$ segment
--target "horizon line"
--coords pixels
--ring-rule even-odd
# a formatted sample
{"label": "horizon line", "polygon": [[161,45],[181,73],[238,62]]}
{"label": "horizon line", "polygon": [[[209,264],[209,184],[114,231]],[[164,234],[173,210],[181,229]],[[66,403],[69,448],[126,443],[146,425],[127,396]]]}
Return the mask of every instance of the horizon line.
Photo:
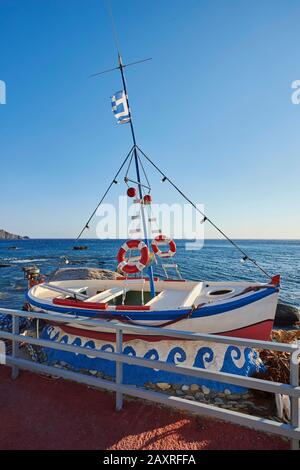
{"label": "horizon line", "polygon": [[[15,239],[14,238],[8,239],[0,239],[0,243],[2,241],[10,242],[13,241],[17,242],[17,241],[40,240],[72,240],[75,242],[79,241],[74,238],[70,237],[28,237],[29,238],[25,238]],[[238,238],[240,237],[234,238],[232,236],[231,240],[252,241],[300,241],[300,238]],[[83,238],[80,240],[91,241],[105,241],[109,240],[111,241],[126,240],[131,238]],[[205,238],[203,241],[209,240],[214,241],[227,241],[226,239],[218,238]],[[182,241],[186,241],[197,240],[194,238],[174,238],[174,240]]]}

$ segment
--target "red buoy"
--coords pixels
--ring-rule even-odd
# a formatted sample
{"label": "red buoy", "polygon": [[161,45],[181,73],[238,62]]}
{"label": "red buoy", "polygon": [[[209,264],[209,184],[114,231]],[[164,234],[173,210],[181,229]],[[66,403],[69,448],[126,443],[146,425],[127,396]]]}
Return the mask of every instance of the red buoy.
{"label": "red buoy", "polygon": [[127,196],[132,198],[133,197],[137,196],[136,195],[136,189],[133,187],[129,187],[127,191]]}
{"label": "red buoy", "polygon": [[143,201],[145,205],[150,205],[152,202],[152,196],[149,194],[148,194],[144,196]]}
{"label": "red buoy", "polygon": [[[129,274],[133,274],[138,273],[144,269],[148,263],[149,259],[149,250],[147,246],[143,241],[135,239],[127,240],[121,247],[119,251],[117,256],[118,262],[118,271]],[[131,261],[125,257],[128,251],[136,249],[140,251],[140,257],[136,260]]]}
{"label": "red buoy", "polygon": [[[152,240],[151,245],[153,252],[158,256],[162,258],[170,258],[174,256],[176,252],[176,244],[173,239],[172,239],[161,234],[156,237]],[[161,244],[168,244],[170,249],[166,251],[162,251],[159,246]]]}

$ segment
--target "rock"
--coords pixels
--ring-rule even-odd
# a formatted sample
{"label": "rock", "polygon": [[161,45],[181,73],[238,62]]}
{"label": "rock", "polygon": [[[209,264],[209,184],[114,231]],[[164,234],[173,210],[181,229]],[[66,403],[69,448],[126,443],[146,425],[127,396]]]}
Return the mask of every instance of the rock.
{"label": "rock", "polygon": [[187,385],[183,385],[181,388],[182,391],[184,392],[189,391],[189,386]]}
{"label": "rock", "polygon": [[205,395],[208,395],[210,393],[210,389],[204,385],[202,385],[202,390]]}
{"label": "rock", "polygon": [[204,398],[204,393],[200,392],[198,392],[195,394],[195,398],[198,400],[203,400]]}
{"label": "rock", "polygon": [[265,411],[269,410],[270,406],[268,406],[260,405],[258,408],[263,411]]}
{"label": "rock", "polygon": [[231,391],[229,389],[225,389],[224,392],[224,393],[226,396],[231,395]]}
{"label": "rock", "polygon": [[27,239],[30,237],[24,236],[16,235],[8,232],[2,229],[0,229],[0,239],[9,240],[16,240]]}
{"label": "rock", "polygon": [[181,390],[181,385],[179,384],[173,384],[172,387],[175,391],[177,390]]}
{"label": "rock", "polygon": [[171,387],[171,385],[169,383],[159,382],[155,384],[157,385],[156,386],[161,390],[165,391],[170,389]]}
{"label": "rock", "polygon": [[51,274],[48,279],[49,281],[66,280],[70,280],[101,279],[115,279],[120,275],[117,273],[106,269],[88,268],[82,267],[84,268],[62,268],[57,270]]}
{"label": "rock", "polygon": [[242,397],[238,394],[230,394],[230,399],[235,400],[237,400],[241,398]]}
{"label": "rock", "polygon": [[180,390],[176,390],[176,392],[175,392],[177,396],[184,396],[184,392],[183,391],[179,389]]}
{"label": "rock", "polygon": [[225,397],[225,393],[220,392],[220,393],[217,394],[218,397],[223,398]]}
{"label": "rock", "polygon": [[191,395],[186,395],[184,398],[188,400],[195,401],[195,397]]}
{"label": "rock", "polygon": [[195,384],[193,384],[190,386],[190,390],[193,392],[199,391],[200,388],[199,385]]}
{"label": "rock", "polygon": [[278,327],[291,326],[300,321],[300,314],[299,309],[293,306],[285,304],[279,303],[278,303],[276,312],[275,316],[274,325]]}
{"label": "rock", "polygon": [[236,401],[231,400],[227,402],[227,405],[231,407],[235,407],[239,406],[239,403]]}
{"label": "rock", "polygon": [[151,382],[147,383],[145,385],[146,388],[154,390],[155,388],[156,390],[156,385]]}
{"label": "rock", "polygon": [[214,403],[219,405],[224,404],[224,400],[220,399],[222,398],[217,397],[214,399]]}
{"label": "rock", "polygon": [[252,407],[255,405],[250,401],[242,401],[241,404],[242,405],[246,407]]}
{"label": "rock", "polygon": [[89,370],[89,373],[92,375],[97,375],[98,371],[96,370]]}
{"label": "rock", "polygon": [[262,411],[266,411],[264,410],[263,409],[263,408],[259,406],[257,406],[254,404],[252,404],[251,408],[253,409],[251,410],[257,411],[261,413]]}

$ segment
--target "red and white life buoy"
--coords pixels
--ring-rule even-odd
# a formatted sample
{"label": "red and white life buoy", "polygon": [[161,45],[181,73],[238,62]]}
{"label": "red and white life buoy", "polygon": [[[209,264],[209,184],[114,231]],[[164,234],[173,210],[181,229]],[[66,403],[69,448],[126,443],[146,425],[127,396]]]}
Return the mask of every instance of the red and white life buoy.
{"label": "red and white life buoy", "polygon": [[[176,252],[176,245],[174,241],[174,240],[169,238],[164,235],[159,235],[152,240],[151,244],[153,252],[158,256],[164,258],[169,258],[174,256]],[[159,245],[161,245],[162,244],[167,244],[169,245],[169,249],[168,251],[164,251],[160,250]]]}
{"label": "red and white life buoy", "polygon": [[[118,270],[128,274],[132,274],[137,273],[141,271],[145,268],[148,263],[149,259],[149,250],[147,246],[143,241],[139,240],[129,240],[123,244],[120,249],[118,253],[117,259],[119,264],[118,265]],[[128,250],[133,250],[131,249],[136,249],[140,251],[140,257],[138,260],[129,262],[126,258],[126,254]]]}

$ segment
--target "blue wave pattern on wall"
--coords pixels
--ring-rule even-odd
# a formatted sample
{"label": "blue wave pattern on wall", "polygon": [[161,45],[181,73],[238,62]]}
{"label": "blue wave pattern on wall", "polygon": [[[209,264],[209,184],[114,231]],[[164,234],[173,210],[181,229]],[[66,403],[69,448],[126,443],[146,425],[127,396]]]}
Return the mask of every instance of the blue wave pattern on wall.
{"label": "blue wave pattern on wall", "polygon": [[[160,360],[175,364],[190,365],[202,369],[216,370],[250,377],[254,372],[261,371],[264,367],[259,359],[257,352],[250,348],[241,349],[231,345],[226,345],[222,354],[220,354],[220,345],[204,346],[194,350],[192,359],[189,351],[189,357],[185,348],[168,343],[167,356],[164,350],[164,358],[161,350],[163,341],[155,347],[150,343],[143,342],[144,354],[138,354],[136,349],[133,345],[124,344],[123,353],[132,356],[152,360]],[[222,392],[227,388],[233,393],[240,393],[247,390],[245,388],[223,383],[161,370],[127,364],[123,364],[123,383],[142,386],[146,383],[166,382],[172,384],[192,384],[205,385],[211,390]],[[51,348],[44,348],[48,363],[67,363],[71,369],[78,371],[86,370],[102,372],[106,376],[115,377],[115,362],[104,359],[92,357],[88,355],[55,350]],[[59,329],[48,325],[43,331],[40,337],[53,341],[96,349],[107,352],[115,352],[115,344],[106,342],[98,348],[94,340],[61,334]],[[220,366],[211,368],[214,360]],[[145,353],[145,344],[150,346]]]}

